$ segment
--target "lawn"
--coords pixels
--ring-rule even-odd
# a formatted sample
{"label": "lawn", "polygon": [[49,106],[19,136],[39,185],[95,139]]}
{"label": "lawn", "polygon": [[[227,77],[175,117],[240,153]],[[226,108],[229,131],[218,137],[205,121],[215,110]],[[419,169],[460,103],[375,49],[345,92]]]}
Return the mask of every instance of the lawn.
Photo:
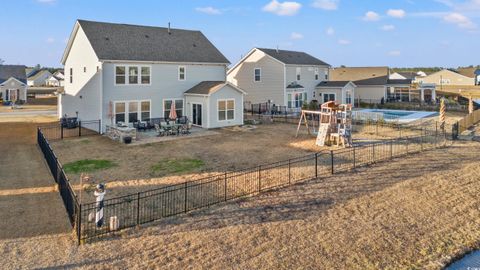
{"label": "lawn", "polygon": [[67,173],[72,173],[76,174],[84,172],[92,172],[104,169],[108,169],[114,167],[115,165],[116,164],[109,160],[95,160],[85,159],[83,160],[79,160],[74,162],[70,162],[68,163],[63,165],[64,171]]}

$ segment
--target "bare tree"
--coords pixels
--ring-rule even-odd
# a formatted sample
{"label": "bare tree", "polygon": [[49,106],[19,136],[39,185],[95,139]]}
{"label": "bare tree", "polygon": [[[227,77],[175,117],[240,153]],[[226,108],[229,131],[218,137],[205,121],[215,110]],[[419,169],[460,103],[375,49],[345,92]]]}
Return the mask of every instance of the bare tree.
{"label": "bare tree", "polygon": [[3,65],[4,61],[5,62],[1,57],[0,59],[0,65]]}

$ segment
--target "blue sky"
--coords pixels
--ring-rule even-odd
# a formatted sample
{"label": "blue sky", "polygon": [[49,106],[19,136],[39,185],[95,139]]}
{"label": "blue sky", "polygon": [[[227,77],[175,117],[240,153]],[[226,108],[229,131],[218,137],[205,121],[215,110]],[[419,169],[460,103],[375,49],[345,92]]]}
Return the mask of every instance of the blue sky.
{"label": "blue sky", "polygon": [[167,27],[169,21],[173,28],[179,28],[200,30],[234,63],[253,47],[265,47],[305,51],[333,65],[361,66],[386,65],[393,67],[436,66],[452,67],[480,64],[480,0],[268,0],[238,0],[234,1],[192,0],[161,1],[83,0],[6,0],[2,2],[2,12],[0,18],[0,57],[7,64],[17,64],[53,66],[60,66],[60,59],[76,19],[80,19]]}

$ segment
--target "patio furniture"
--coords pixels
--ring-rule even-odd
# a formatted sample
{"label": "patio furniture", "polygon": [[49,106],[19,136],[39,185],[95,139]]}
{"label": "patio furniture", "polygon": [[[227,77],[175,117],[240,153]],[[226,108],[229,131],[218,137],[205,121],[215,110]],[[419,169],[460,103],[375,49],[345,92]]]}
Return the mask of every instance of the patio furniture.
{"label": "patio furniture", "polygon": [[190,131],[192,127],[192,123],[191,122],[187,122],[187,123],[182,125],[180,129],[181,134],[188,135],[186,134],[191,134],[191,132]]}
{"label": "patio furniture", "polygon": [[188,118],[187,116],[183,116],[178,118],[177,117],[176,121],[179,125],[180,124],[184,125],[188,123]]}
{"label": "patio furniture", "polygon": [[77,128],[78,126],[78,121],[77,117],[69,117],[71,118],[66,117],[62,117],[60,120],[61,126],[64,128],[70,129]]}
{"label": "patio furniture", "polygon": [[139,131],[146,131],[147,129],[147,122],[137,121],[133,123],[133,127],[137,129]]}
{"label": "patio furniture", "polygon": [[166,134],[166,130],[158,124],[154,124],[154,127],[157,133],[157,136],[165,136]]}

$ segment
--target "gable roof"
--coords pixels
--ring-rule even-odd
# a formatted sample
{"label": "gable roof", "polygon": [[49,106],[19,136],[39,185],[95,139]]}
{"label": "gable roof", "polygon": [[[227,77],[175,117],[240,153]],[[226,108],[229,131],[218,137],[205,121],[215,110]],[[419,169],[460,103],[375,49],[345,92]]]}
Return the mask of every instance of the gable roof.
{"label": "gable roof", "polygon": [[282,50],[263,48],[256,48],[259,50],[281,62],[285,64],[300,65],[311,65],[330,66],[329,64],[304,52],[294,51]]}
{"label": "gable roof", "polygon": [[330,71],[330,80],[337,81],[354,81],[370,79],[371,78],[387,76],[389,75],[389,67],[341,67],[339,68],[335,68]]}
{"label": "gable roof", "polygon": [[411,85],[411,84],[413,80],[411,79],[388,79],[387,82],[388,85]]}
{"label": "gable roof", "polygon": [[[78,20],[78,23],[85,33],[89,41],[99,60],[126,61],[178,62],[201,63],[212,63],[229,64],[228,59],[199,31],[176,29],[172,29],[160,27],[132,25]],[[62,61],[64,62],[72,42],[70,42]]]}
{"label": "gable roof", "polygon": [[245,94],[245,92],[237,87],[227,82],[223,81],[203,81],[184,92],[184,94],[205,95],[210,95],[216,92],[221,89],[225,86],[230,86],[234,89],[242,93],[243,94]]}
{"label": "gable roof", "polygon": [[315,87],[323,87],[338,88],[342,88],[349,84],[352,81],[322,81]]}
{"label": "gable roof", "polygon": [[465,77],[463,78],[473,79],[473,77],[469,77],[461,74],[457,72],[453,71],[449,69],[442,69],[442,70],[429,74],[425,77],[422,78],[426,78],[436,75],[438,73],[445,73],[450,74],[456,76]]}
{"label": "gable roof", "polygon": [[0,65],[0,83],[2,83],[6,81],[10,78],[12,77],[23,83],[26,83],[26,67],[23,65]]}
{"label": "gable roof", "polygon": [[355,81],[354,83],[358,86],[383,86],[387,84],[388,82],[388,76],[383,76],[379,77],[376,77],[360,80]]}
{"label": "gable roof", "polygon": [[457,69],[457,72],[462,75],[467,77],[474,78],[478,69],[479,68],[473,67],[469,68],[461,68]]}
{"label": "gable roof", "polygon": [[51,74],[49,71],[45,69],[41,69],[31,73],[28,77],[28,80],[34,80],[40,76],[48,72],[50,74],[49,77]]}

